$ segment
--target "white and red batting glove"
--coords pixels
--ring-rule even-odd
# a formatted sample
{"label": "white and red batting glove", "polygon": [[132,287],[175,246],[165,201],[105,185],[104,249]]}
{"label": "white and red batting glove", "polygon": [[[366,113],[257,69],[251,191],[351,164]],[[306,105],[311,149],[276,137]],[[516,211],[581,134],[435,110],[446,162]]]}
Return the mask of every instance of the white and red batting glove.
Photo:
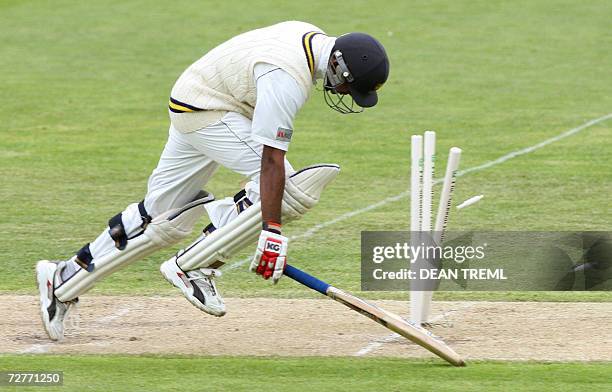
{"label": "white and red batting glove", "polygon": [[280,225],[278,225],[278,233],[263,229],[260,235],[256,251],[250,266],[250,270],[266,279],[272,278],[275,285],[282,276],[286,263],[286,258],[288,246],[288,238],[280,234]]}

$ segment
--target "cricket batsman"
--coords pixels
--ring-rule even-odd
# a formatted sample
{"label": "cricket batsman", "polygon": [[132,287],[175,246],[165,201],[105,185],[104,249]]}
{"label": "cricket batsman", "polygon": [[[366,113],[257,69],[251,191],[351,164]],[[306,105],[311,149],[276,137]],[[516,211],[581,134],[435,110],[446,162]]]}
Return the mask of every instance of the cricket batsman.
{"label": "cricket batsman", "polygon": [[[340,113],[357,113],[378,103],[377,91],[388,79],[389,62],[383,46],[371,36],[361,33],[349,33],[336,38],[328,36],[316,26],[304,22],[288,21],[241,34],[215,47],[185,70],[172,89],[169,101],[170,126],[168,139],[157,166],[149,177],[146,196],[109,219],[108,225],[96,239],[86,244],[66,261],[39,261],[36,270],[44,328],[52,341],[64,337],[64,320],[69,310],[87,290],[104,277],[156,251],[173,245],[190,235],[195,224],[206,213],[211,222],[194,242],[160,265],[161,274],[195,306],[208,314],[222,317],[226,312],[226,307],[214,279],[224,261],[259,238],[249,270],[275,283],[281,278],[286,262],[288,238],[282,235],[282,224],[301,217],[317,203],[324,188],[338,173],[339,167],[333,164],[319,164],[295,171],[285,157],[293,134],[294,119],[318,80],[322,80],[325,103]],[[221,165],[246,177],[248,182],[235,196],[217,200],[203,188]]]}

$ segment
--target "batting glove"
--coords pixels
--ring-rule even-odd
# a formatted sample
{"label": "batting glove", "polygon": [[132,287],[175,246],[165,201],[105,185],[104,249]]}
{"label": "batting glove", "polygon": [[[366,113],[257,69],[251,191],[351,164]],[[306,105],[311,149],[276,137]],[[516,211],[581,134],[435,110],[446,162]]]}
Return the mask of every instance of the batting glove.
{"label": "batting glove", "polygon": [[288,244],[288,238],[283,236],[279,233],[265,230],[261,231],[256,251],[250,266],[250,270],[266,279],[272,278],[275,285],[282,276],[286,263],[286,259]]}

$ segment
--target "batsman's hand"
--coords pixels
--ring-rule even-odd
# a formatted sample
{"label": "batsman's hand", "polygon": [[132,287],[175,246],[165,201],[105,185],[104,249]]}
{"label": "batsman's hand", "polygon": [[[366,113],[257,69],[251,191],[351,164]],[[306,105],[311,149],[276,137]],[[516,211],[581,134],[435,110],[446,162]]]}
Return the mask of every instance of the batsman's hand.
{"label": "batsman's hand", "polygon": [[286,258],[288,246],[288,238],[280,234],[262,229],[259,239],[256,251],[250,266],[250,270],[266,279],[272,278],[275,285],[282,276],[286,263]]}

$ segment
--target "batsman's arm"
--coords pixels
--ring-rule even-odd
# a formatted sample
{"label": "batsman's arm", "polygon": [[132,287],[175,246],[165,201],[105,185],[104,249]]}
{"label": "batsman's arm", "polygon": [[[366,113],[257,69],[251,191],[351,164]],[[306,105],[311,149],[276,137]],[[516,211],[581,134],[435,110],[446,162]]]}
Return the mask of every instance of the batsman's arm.
{"label": "batsman's arm", "polygon": [[274,222],[281,225],[281,212],[282,200],[285,184],[285,165],[284,161],[285,155],[285,151],[272,147],[264,145],[261,164],[260,189],[262,216],[262,222]]}
{"label": "batsman's arm", "polygon": [[271,278],[275,284],[282,277],[287,255],[288,238],[281,235],[281,218],[282,200],[285,184],[285,178],[284,159],[285,151],[264,145],[262,160],[260,180],[260,190],[262,221],[263,225],[256,250],[249,269],[267,280]]}

